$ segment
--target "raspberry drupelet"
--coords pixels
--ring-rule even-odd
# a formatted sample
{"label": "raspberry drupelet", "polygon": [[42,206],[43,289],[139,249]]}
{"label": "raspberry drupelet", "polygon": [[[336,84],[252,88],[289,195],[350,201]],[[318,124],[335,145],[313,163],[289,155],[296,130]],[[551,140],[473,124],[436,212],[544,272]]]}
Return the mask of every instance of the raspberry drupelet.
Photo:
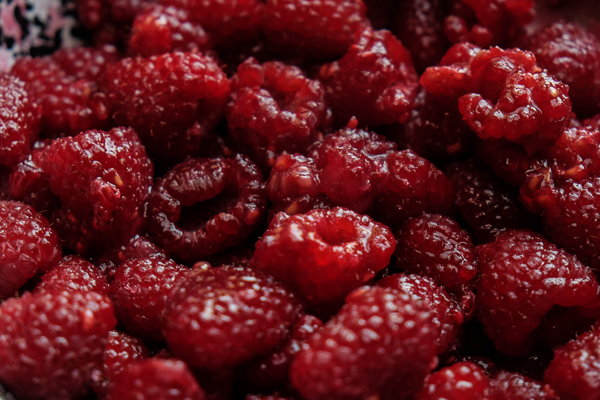
{"label": "raspberry drupelet", "polygon": [[374,31],[369,28],[364,30],[356,42],[340,60],[322,66],[317,77],[325,86],[326,100],[331,104],[336,127],[343,127],[354,115],[362,127],[371,127],[398,122],[406,122],[410,116],[414,101],[419,89],[418,78],[409,52],[388,30]]}
{"label": "raspberry drupelet", "polygon": [[12,298],[0,304],[0,357],[3,361],[0,365],[0,380],[16,397],[24,399],[72,399],[79,398],[87,392],[90,386],[92,371],[101,365],[109,331],[116,325],[112,304],[109,299],[97,293],[77,291],[42,291],[34,294],[26,293],[20,298]]}
{"label": "raspberry drupelet", "polygon": [[261,173],[256,166],[244,156],[238,154],[235,158],[191,159],[176,166],[156,183],[148,200],[147,211],[147,229],[168,253],[175,253],[180,259],[197,261],[206,256],[237,244],[255,229],[264,220],[267,200]]}
{"label": "raspberry drupelet", "polygon": [[281,284],[259,271],[245,268],[235,268],[224,265],[216,269],[205,263],[197,266],[178,283],[169,296],[163,315],[165,319],[163,334],[173,354],[183,360],[190,366],[215,370],[238,365],[258,355],[269,353],[284,341],[290,328],[298,316],[300,307],[296,296]]}
{"label": "raspberry drupelet", "polygon": [[476,247],[481,274],[477,285],[476,310],[485,332],[494,342],[497,349],[508,355],[525,355],[531,350],[532,344],[531,334],[544,316],[555,305],[567,307],[584,305],[597,299],[598,284],[591,270],[579,262],[575,257],[547,241],[540,235],[527,230],[520,230],[500,234],[493,243]]}
{"label": "raspberry drupelet", "polygon": [[489,389],[490,383],[490,379],[485,372],[480,366],[472,362],[467,361],[455,363],[431,374],[426,379],[424,385],[421,389],[415,396],[415,400],[435,400],[448,399],[457,400],[486,399],[486,393]]}
{"label": "raspberry drupelet", "polygon": [[200,150],[203,138],[215,128],[223,115],[224,107],[230,91],[229,81],[221,69],[212,58],[196,53],[183,53],[177,52],[145,58],[125,58],[108,69],[100,83],[100,92],[94,99],[109,110],[113,124],[129,126],[135,129],[151,157],[164,161],[182,160],[187,155],[196,156]]}
{"label": "raspberry drupelet", "polygon": [[294,153],[305,153],[308,147],[321,136],[320,130],[331,122],[330,112],[325,103],[323,86],[319,81],[307,79],[298,67],[286,65],[280,62],[267,62],[261,65],[253,58],[249,58],[238,67],[238,73],[231,78],[232,93],[227,107],[226,116],[231,138],[236,141],[235,145],[241,148],[257,163],[264,168],[272,168],[276,158],[283,152]]}
{"label": "raspberry drupelet", "polygon": [[45,273],[60,261],[62,254],[59,236],[44,216],[37,214],[33,207],[14,201],[0,201],[0,246],[1,250],[0,255],[0,299],[4,299],[13,295],[21,286],[38,273]]}
{"label": "raspberry drupelet", "polygon": [[343,55],[354,42],[356,31],[360,32],[371,25],[366,17],[366,8],[361,0],[314,0],[309,2],[298,0],[267,0],[261,25],[262,31],[266,38],[266,45],[273,52],[281,56],[299,58],[303,60],[333,59]]}
{"label": "raspberry drupelet", "polygon": [[36,287],[35,291],[89,291],[98,293],[104,296],[108,296],[109,292],[108,285],[105,277],[97,267],[80,257],[70,255],[64,257],[58,264],[42,276],[40,283]]}
{"label": "raspberry drupelet", "polygon": [[262,270],[287,284],[313,304],[330,303],[340,300],[351,291],[374,277],[376,273],[387,266],[395,247],[394,237],[389,228],[365,215],[361,215],[344,208],[337,207],[329,210],[313,210],[306,213],[289,216],[283,213],[277,215],[256,245],[256,251],[252,260],[253,267]]}

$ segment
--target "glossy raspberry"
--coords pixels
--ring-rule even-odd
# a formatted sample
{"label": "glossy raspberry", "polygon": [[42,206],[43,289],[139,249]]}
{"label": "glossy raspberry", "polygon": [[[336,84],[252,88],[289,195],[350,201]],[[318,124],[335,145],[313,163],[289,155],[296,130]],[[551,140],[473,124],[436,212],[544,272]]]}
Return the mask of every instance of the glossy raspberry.
{"label": "glossy raspberry", "polygon": [[318,77],[325,87],[326,98],[333,110],[335,125],[344,126],[353,116],[357,118],[361,126],[374,127],[379,125],[405,121],[409,118],[418,89],[418,77],[414,69],[410,54],[396,38],[388,31],[376,31],[366,29],[340,60],[321,67]]}
{"label": "glossy raspberry", "polygon": [[106,68],[118,61],[120,57],[115,47],[110,45],[105,45],[98,48],[86,47],[64,48],[59,49],[52,55],[52,59],[66,72],[68,76],[74,77],[77,80],[85,79],[95,81],[99,78]]}
{"label": "glossy raspberry", "polygon": [[238,243],[256,228],[263,220],[267,201],[261,174],[257,167],[244,156],[239,155],[234,158],[200,159],[192,159],[178,165],[156,183],[148,200],[147,213],[147,229],[166,251],[186,260],[201,260],[204,256],[212,254]]}
{"label": "glossy raspberry", "polygon": [[74,292],[48,291],[35,294],[26,293],[20,298],[9,299],[0,305],[0,357],[3,361],[0,367],[0,379],[17,397],[25,399],[65,399],[81,397],[89,389],[92,371],[102,363],[103,352],[106,345],[109,332],[116,324],[111,303],[108,299],[94,292]]}
{"label": "glossy raspberry", "polygon": [[489,390],[490,380],[483,369],[475,363],[466,361],[468,362],[458,362],[433,373],[426,378],[424,386],[415,396],[415,400],[436,400],[449,399],[456,400],[485,399],[486,392]]}
{"label": "glossy raspberry", "polygon": [[153,358],[135,362],[131,364],[117,376],[108,397],[113,400],[122,399],[151,400],[157,399],[170,400],[206,400],[206,395],[184,362],[174,359],[159,359]]}
{"label": "glossy raspberry", "polygon": [[223,115],[223,109],[229,93],[229,81],[214,60],[198,53],[180,53],[176,52],[147,58],[127,58],[120,61],[107,70],[101,83],[102,96],[98,97],[98,101],[105,104],[111,115],[114,124],[130,126],[136,130],[150,155],[161,160],[182,159],[187,155],[194,155],[201,151],[199,147],[204,136],[213,130]]}
{"label": "glossy raspberry", "polygon": [[178,283],[168,299],[164,313],[165,323],[163,333],[171,351],[189,365],[214,370],[237,365],[248,360],[257,355],[268,353],[284,341],[292,324],[298,316],[298,303],[294,294],[273,279],[259,272],[248,269],[223,266],[216,268],[205,265],[196,268]]}
{"label": "glossy raspberry", "polygon": [[207,51],[213,46],[209,37],[200,24],[190,22],[190,17],[186,11],[175,7],[167,7],[159,5],[152,5],[137,14],[133,24],[129,45],[130,52],[146,57],[177,51]]}
{"label": "glossy raspberry", "polygon": [[104,296],[109,296],[108,285],[106,279],[99,269],[89,262],[77,256],[65,256],[58,264],[42,276],[41,282],[36,287],[36,291],[90,291],[98,293]]}
{"label": "glossy raspberry", "polygon": [[354,42],[354,34],[370,25],[366,17],[366,8],[361,0],[336,0],[332,1],[316,0],[308,2],[297,0],[267,0],[261,25],[262,30],[266,37],[268,47],[278,55],[310,60],[321,59],[332,59],[343,55]]}
{"label": "glossy raspberry", "polygon": [[544,400],[559,400],[559,397],[550,387],[518,373],[504,371],[500,371],[493,378],[491,382],[490,393],[489,397],[493,400],[504,400],[502,399],[519,400],[537,399]]}
{"label": "glossy raspberry", "polygon": [[570,23],[556,22],[551,25],[536,32],[530,39],[529,49],[536,55],[537,63],[555,77],[569,86],[569,95],[573,102],[574,109],[579,113],[586,115],[597,111],[600,104],[600,39],[585,28]]}
{"label": "glossy raspberry", "polygon": [[149,356],[146,348],[142,341],[127,334],[115,331],[111,331],[108,335],[108,342],[104,351],[104,355],[103,364],[96,370],[92,373],[92,387],[94,391],[100,399],[106,398],[112,386],[114,379],[130,364],[136,361],[144,359]]}
{"label": "glossy raspberry", "polygon": [[8,167],[12,167],[19,162],[21,158],[28,153],[39,132],[40,126],[41,110],[32,97],[26,91],[24,82],[6,73],[0,74],[0,108],[3,110],[0,114],[0,123],[2,127],[0,131],[0,163]]}
{"label": "glossy raspberry", "polygon": [[132,237],[129,242],[125,244],[112,249],[102,255],[96,260],[94,261],[104,273],[110,276],[114,275],[117,266],[132,260],[150,257],[167,258],[167,254],[153,242],[148,237],[137,235]]}
{"label": "glossy raspberry", "polygon": [[526,354],[532,346],[530,334],[538,325],[543,316],[555,305],[567,307],[585,304],[595,299],[598,288],[598,284],[591,270],[582,264],[572,255],[548,242],[540,235],[527,230],[521,230],[500,234],[493,243],[477,247],[478,262],[481,273],[477,286],[476,306],[479,318],[487,335],[493,340],[497,349],[509,355]]}
{"label": "glossy raspberry", "polygon": [[37,213],[32,207],[18,202],[8,201],[0,201],[0,246],[1,250],[0,255],[0,300],[13,295],[19,288],[37,273],[44,273],[58,263],[62,254],[59,237],[45,217]]}
{"label": "glossy raspberry", "polygon": [[320,137],[320,131],[328,122],[328,111],[324,98],[324,89],[320,82],[306,78],[298,67],[286,65],[280,62],[268,62],[261,65],[252,57],[239,66],[237,74],[232,77],[232,94],[228,104],[226,116],[231,137],[238,142],[237,146],[246,147],[249,155],[261,166],[272,167],[277,156],[285,151],[291,153],[305,153],[308,147]]}
{"label": "glossy raspberry", "polygon": [[438,347],[435,343],[439,336],[439,325],[434,320],[438,314],[429,308],[429,304],[416,297],[391,288],[365,286],[353,291],[347,298],[340,312],[309,338],[292,363],[290,374],[292,384],[306,400],[329,399],[363,399],[370,398],[391,399],[406,399],[420,388],[425,377],[437,365],[436,352]]}
{"label": "glossy raspberry", "polygon": [[393,235],[385,225],[373,221],[369,216],[361,215],[347,209],[337,207],[330,210],[312,210],[307,213],[288,216],[283,213],[278,214],[256,245],[256,251],[252,261],[254,267],[265,271],[294,289],[312,303],[333,302],[342,298],[352,290],[371,279],[380,270],[386,267],[395,248]]}
{"label": "glossy raspberry", "polygon": [[162,339],[161,330],[164,324],[161,314],[165,306],[168,296],[178,280],[182,278],[189,269],[176,263],[172,260],[155,257],[148,257],[131,260],[124,263],[117,268],[114,278],[110,284],[111,297],[114,301],[116,316],[129,332],[144,338],[158,340]]}

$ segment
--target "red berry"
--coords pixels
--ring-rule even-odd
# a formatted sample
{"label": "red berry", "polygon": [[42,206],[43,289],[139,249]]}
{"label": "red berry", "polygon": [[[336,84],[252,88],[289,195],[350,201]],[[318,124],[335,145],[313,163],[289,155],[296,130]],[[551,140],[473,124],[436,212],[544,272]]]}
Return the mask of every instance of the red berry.
{"label": "red berry", "polygon": [[106,279],[99,269],[89,262],[77,256],[65,256],[58,264],[42,276],[41,282],[36,286],[36,291],[92,291],[105,296],[109,295],[108,285]]}
{"label": "red berry", "polygon": [[559,398],[550,387],[518,373],[503,371],[499,371],[494,377],[491,383],[490,392],[490,400],[502,400],[506,399],[515,400],[526,400],[530,399],[549,400],[559,400]]}
{"label": "red berry", "polygon": [[85,47],[67,48],[62,48],[58,50],[51,57],[67,74],[79,80],[84,79],[93,81],[97,81],[106,68],[117,62],[120,58],[116,48],[110,45],[105,45],[98,48]]}
{"label": "red berry", "polygon": [[458,362],[429,375],[426,379],[423,387],[415,396],[415,400],[435,400],[450,399],[455,400],[486,399],[486,394],[489,389],[490,384],[490,380],[483,369],[478,365],[472,362]]}

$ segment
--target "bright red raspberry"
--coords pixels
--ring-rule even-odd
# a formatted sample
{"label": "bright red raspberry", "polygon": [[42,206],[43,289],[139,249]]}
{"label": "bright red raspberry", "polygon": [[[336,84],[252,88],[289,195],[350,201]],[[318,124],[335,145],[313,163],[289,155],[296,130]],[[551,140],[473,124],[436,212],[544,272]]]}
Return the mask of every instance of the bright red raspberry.
{"label": "bright red raspberry", "polygon": [[147,229],[168,253],[175,253],[180,259],[197,261],[206,256],[237,244],[255,229],[263,220],[267,203],[261,171],[244,156],[238,154],[235,158],[191,159],[176,166],[156,183],[148,200],[147,213]]}
{"label": "bright red raspberry", "polygon": [[91,383],[92,370],[100,367],[109,332],[116,324],[111,302],[106,297],[94,292],[43,291],[36,294],[25,293],[21,298],[11,298],[0,305],[0,357],[3,361],[0,365],[0,379],[10,391],[20,398],[27,399],[64,399],[79,398],[87,392]]}
{"label": "bright red raspberry", "polygon": [[352,290],[374,277],[376,273],[387,266],[395,247],[394,237],[389,229],[384,225],[376,222],[368,216],[359,214],[347,209],[337,207],[330,210],[312,210],[307,213],[288,216],[283,213],[277,215],[256,245],[256,251],[252,261],[253,266],[264,271],[290,286],[313,304],[334,302],[341,299]]}
{"label": "bright red raspberry", "polygon": [[114,302],[116,316],[129,332],[144,338],[162,340],[161,330],[164,324],[162,313],[169,295],[178,280],[182,278],[189,270],[171,260],[158,257],[149,257],[130,260],[119,266],[110,285],[111,296]]}
{"label": "bright red raspberry", "polygon": [[98,48],[86,47],[62,48],[56,51],[51,57],[68,75],[78,80],[82,79],[96,81],[100,78],[101,74],[111,65],[117,62],[120,57],[116,48],[111,45],[105,45]]}
{"label": "bright red raspberry", "polygon": [[472,362],[458,362],[433,373],[426,378],[424,386],[415,396],[415,400],[439,400],[446,399],[459,400],[486,399],[486,394],[489,389],[490,384],[490,380],[483,369],[478,365]]}
{"label": "bright red raspberry", "polygon": [[374,31],[367,28],[360,36],[357,41],[340,60],[321,67],[318,77],[325,87],[326,99],[331,105],[336,126],[345,126],[352,116],[357,118],[361,126],[373,127],[396,122],[406,122],[410,116],[414,101],[419,89],[417,73],[414,68],[410,54],[395,36],[388,31]]}
{"label": "bright red raspberry", "polygon": [[41,109],[34,100],[36,98],[28,94],[25,88],[25,83],[17,78],[5,73],[0,73],[0,107],[3,111],[0,115],[0,123],[2,126],[2,130],[0,134],[0,163],[8,167],[13,167],[28,153],[40,130]]}
{"label": "bright red raspberry", "polygon": [[115,331],[111,331],[108,335],[108,342],[105,349],[103,363],[92,375],[92,387],[94,391],[100,399],[106,398],[112,387],[112,384],[115,379],[129,364],[149,357],[148,351],[142,341],[127,334]]}
{"label": "bright red raspberry", "polygon": [[286,65],[278,61],[265,63],[261,65],[252,57],[238,67],[238,73],[231,78],[232,92],[227,108],[226,116],[231,137],[237,141],[237,146],[243,147],[253,160],[263,167],[272,168],[276,158],[283,152],[296,153],[305,153],[308,147],[320,137],[320,130],[329,123],[329,111],[325,103],[323,86],[319,81],[307,79],[298,67]]}
{"label": "bright red raspberry", "polygon": [[356,31],[362,32],[370,24],[366,17],[366,8],[361,0],[314,0],[309,2],[298,0],[267,0],[261,25],[262,30],[266,37],[266,45],[272,51],[281,56],[286,57],[300,58],[304,60],[332,59],[342,56],[354,42]]}
{"label": "bright red raspberry", "polygon": [[98,268],[89,262],[77,256],[73,256],[69,255],[64,257],[58,264],[42,276],[41,282],[36,287],[36,291],[92,291],[105,296],[109,295],[108,285],[105,277]]}
{"label": "bright red raspberry", "polygon": [[165,319],[163,334],[172,352],[191,366],[216,370],[241,364],[257,355],[269,353],[284,341],[293,322],[297,319],[299,310],[298,301],[294,294],[273,279],[257,271],[245,268],[234,268],[225,265],[214,269],[208,263],[198,266],[179,281],[169,297],[163,315]]}
{"label": "bright red raspberry", "polygon": [[58,263],[62,255],[59,237],[46,218],[39,214],[30,206],[15,201],[0,201],[0,257],[0,299],[4,299],[13,295],[28,280],[38,273],[44,273]]}
{"label": "bright red raspberry", "polygon": [[205,51],[213,47],[209,37],[200,24],[191,22],[187,11],[173,7],[167,7],[156,4],[148,7],[137,14],[133,24],[129,45],[129,53],[138,54],[145,57],[178,51]]}
{"label": "bright red raspberry", "polygon": [[434,369],[437,363],[438,340],[440,332],[439,322],[433,320],[438,317],[437,312],[430,308],[428,303],[415,296],[390,288],[364,286],[349,294],[342,309],[320,329],[310,336],[292,363],[290,374],[292,384],[306,400],[345,400],[375,398],[386,399],[407,399],[421,387],[426,375]]}
{"label": "bright red raspberry", "polygon": [[108,69],[101,83],[100,92],[96,99],[99,103],[103,103],[110,112],[114,124],[130,126],[136,130],[151,157],[161,160],[183,159],[186,155],[195,155],[199,152],[203,137],[214,129],[223,115],[224,106],[229,94],[229,81],[217,63],[210,58],[197,53],[181,53],[177,52],[146,58],[125,58]]}
{"label": "bright red raspberry", "polygon": [[162,359],[153,358],[134,362],[117,376],[107,399],[115,400],[122,399],[153,400],[157,399],[166,400],[206,400],[206,395],[184,362],[176,359]]}
{"label": "bright red raspberry", "polygon": [[485,332],[494,342],[497,349],[506,354],[513,355],[524,355],[531,349],[531,334],[544,316],[554,305],[568,307],[586,304],[594,300],[597,294],[598,284],[591,270],[582,264],[573,256],[547,241],[540,235],[527,230],[520,230],[499,234],[493,243],[476,247],[481,275],[477,284],[476,309]]}

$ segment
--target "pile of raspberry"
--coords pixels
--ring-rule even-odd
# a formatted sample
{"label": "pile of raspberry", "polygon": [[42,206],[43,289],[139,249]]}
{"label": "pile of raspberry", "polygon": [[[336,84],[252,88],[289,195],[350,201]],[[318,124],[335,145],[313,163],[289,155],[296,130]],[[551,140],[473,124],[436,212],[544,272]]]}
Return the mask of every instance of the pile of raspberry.
{"label": "pile of raspberry", "polygon": [[20,57],[9,70],[0,72],[0,400],[378,400],[507,399],[600,400],[600,24],[600,12],[595,1],[468,0],[76,0],[77,13],[87,46],[61,49],[49,55]]}

